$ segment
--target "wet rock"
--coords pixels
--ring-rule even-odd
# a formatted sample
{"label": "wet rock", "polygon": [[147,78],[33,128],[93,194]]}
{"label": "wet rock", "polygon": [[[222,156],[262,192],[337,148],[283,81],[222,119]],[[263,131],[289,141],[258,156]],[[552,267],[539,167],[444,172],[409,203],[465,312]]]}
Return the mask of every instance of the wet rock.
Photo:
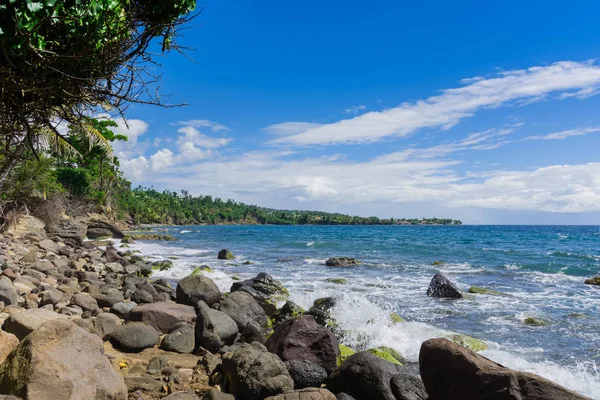
{"label": "wet rock", "polygon": [[322,367],[316,364],[306,360],[291,360],[284,363],[291,377],[294,381],[294,388],[299,389],[311,387],[321,387],[321,384],[326,380],[328,375],[326,370]]}
{"label": "wet rock", "polygon": [[267,295],[276,295],[287,296],[289,293],[287,289],[278,281],[274,279],[269,275],[263,272],[261,272],[255,277],[251,279],[243,281],[238,282],[234,282],[231,288],[231,292],[234,292],[239,289],[243,286],[247,286]]}
{"label": "wet rock", "polygon": [[38,308],[25,310],[25,311],[13,314],[4,322],[2,329],[7,332],[11,333],[21,340],[39,327],[44,323],[51,320],[68,318],[66,316],[58,314],[49,310]]}
{"label": "wet rock", "polygon": [[401,373],[393,376],[390,383],[392,392],[397,400],[428,400],[429,398],[422,381],[420,377],[416,375],[402,371]]}
{"label": "wet rock", "polygon": [[159,302],[139,305],[129,311],[127,319],[131,321],[140,321],[145,323],[162,333],[167,333],[171,331],[172,327],[178,323],[186,323],[193,324],[196,318],[196,312],[193,307],[181,304],[169,302]]}
{"label": "wet rock", "polygon": [[326,266],[340,267],[353,266],[360,265],[361,263],[362,262],[354,258],[344,257],[333,257],[328,259],[327,259],[325,263]]}
{"label": "wet rock", "polygon": [[251,321],[255,321],[261,327],[266,328],[268,324],[268,319],[264,310],[254,299],[251,295],[245,292],[237,291],[225,297],[221,302],[219,306],[219,311],[223,312],[232,318],[238,326],[238,330],[243,330]]}
{"label": "wet rock", "polygon": [[278,355],[282,360],[287,361],[298,359],[310,361],[321,366],[326,370],[329,375],[337,366],[337,360],[340,356],[339,343],[334,334],[328,329],[322,326],[318,325],[313,317],[304,315],[296,318],[287,320],[280,325],[266,342],[266,347],[272,352]]}
{"label": "wet rock", "polygon": [[225,249],[221,249],[223,250],[219,251],[217,258],[221,260],[232,260],[236,258],[234,256],[229,250]]}
{"label": "wet rock", "polygon": [[127,352],[139,352],[146,348],[154,347],[159,342],[159,336],[157,331],[153,328],[147,325],[140,323],[135,323],[131,324],[127,324],[116,328],[110,335],[111,342],[117,347]]}
{"label": "wet rock", "polygon": [[539,400],[582,400],[587,398],[534,374],[516,371],[504,367],[447,339],[429,339],[422,344],[419,356],[420,373],[430,399],[464,400],[462,399],[488,398],[496,400],[512,400],[516,399]]}
{"label": "wet rock", "polygon": [[600,285],[600,274],[599,276],[595,276],[591,278],[586,279],[584,282],[585,284],[594,285]]}
{"label": "wet rock", "polygon": [[161,348],[167,351],[171,351],[179,353],[192,353],[195,348],[195,327],[187,324],[178,328],[166,335],[161,344]]}
{"label": "wet rock", "polygon": [[179,281],[176,290],[177,303],[194,306],[199,301],[203,301],[210,306],[220,301],[221,293],[215,283],[210,279],[201,275],[191,275]]}
{"label": "wet rock", "polygon": [[0,279],[0,301],[4,302],[5,305],[17,304],[18,300],[18,296],[17,291],[12,281],[6,276],[2,276]]}
{"label": "wet rock", "polygon": [[458,299],[463,298],[463,294],[456,288],[454,284],[443,275],[438,272],[432,279],[429,285],[427,292],[427,296],[439,298]]}
{"label": "wet rock", "polygon": [[358,399],[373,399],[396,400],[391,387],[391,378],[396,375],[401,371],[402,367],[395,365],[368,352],[360,352],[351,356],[338,368],[330,375],[326,383],[329,390],[335,393],[344,392]]}
{"label": "wet rock", "polygon": [[238,327],[235,321],[226,314],[220,311],[211,309],[206,303],[200,301],[197,306],[198,313],[195,328],[195,332],[196,346],[200,346],[214,353],[218,352],[221,347],[233,344],[238,333]]}
{"label": "wet rock", "polygon": [[295,303],[288,300],[280,309],[275,312],[273,316],[274,324],[276,326],[280,324],[285,320],[299,316],[304,313],[304,309]]}
{"label": "wet rock", "polygon": [[258,343],[242,345],[232,353],[228,353],[223,356],[222,371],[224,380],[222,386],[225,392],[230,393],[240,400],[261,400],[266,397],[284,393],[293,390],[293,382],[284,364],[275,354],[269,353],[265,347]]}
{"label": "wet rock", "polygon": [[105,355],[102,342],[98,337],[87,332],[68,320],[63,319],[46,322],[24,340],[19,345],[0,366],[0,392],[19,396],[27,399],[48,400],[92,399],[97,400],[127,400],[127,391],[122,377],[115,372]]}

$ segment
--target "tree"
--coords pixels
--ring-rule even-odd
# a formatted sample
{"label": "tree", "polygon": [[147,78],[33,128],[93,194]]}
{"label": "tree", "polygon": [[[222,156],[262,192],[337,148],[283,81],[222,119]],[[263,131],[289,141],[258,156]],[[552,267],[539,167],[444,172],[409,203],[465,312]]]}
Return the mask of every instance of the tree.
{"label": "tree", "polygon": [[75,151],[58,128],[60,122],[78,126],[89,138],[109,150],[108,142],[85,119],[101,106],[122,113],[130,102],[164,105],[154,89],[160,78],[149,73],[147,66],[155,61],[154,54],[150,52],[151,45],[157,41],[163,52],[178,48],[175,42],[179,26],[193,17],[188,14],[195,8],[195,0],[4,0],[0,5],[0,81],[2,85],[0,96],[0,143],[2,150],[0,161],[0,186],[28,147],[37,156],[40,147],[49,147],[61,151]]}

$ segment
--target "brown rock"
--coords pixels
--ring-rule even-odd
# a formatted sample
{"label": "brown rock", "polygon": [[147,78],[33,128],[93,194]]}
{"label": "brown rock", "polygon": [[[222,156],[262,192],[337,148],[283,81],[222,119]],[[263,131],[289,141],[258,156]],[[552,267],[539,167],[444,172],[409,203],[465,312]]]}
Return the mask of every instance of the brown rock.
{"label": "brown rock", "polygon": [[9,354],[17,347],[19,343],[19,339],[14,335],[0,330],[0,364],[4,361]]}
{"label": "brown rock", "polygon": [[72,400],[79,399],[108,400],[127,400],[127,389],[122,377],[115,372],[104,354],[102,342],[98,337],[87,332],[70,321],[61,319],[45,323],[25,339],[19,345],[0,366],[0,392],[19,396],[27,399],[46,400]]}
{"label": "brown rock", "polygon": [[192,324],[195,322],[196,314],[194,307],[170,302],[159,302],[140,305],[136,306],[129,312],[127,317],[131,321],[139,321],[144,322],[158,331],[164,333],[170,332],[175,324],[182,322]]}
{"label": "brown rock", "polygon": [[420,371],[423,382],[431,400],[453,400],[476,399],[503,400],[582,400],[587,398],[534,374],[511,370],[449,340],[440,338],[427,340],[422,344],[419,357]]}

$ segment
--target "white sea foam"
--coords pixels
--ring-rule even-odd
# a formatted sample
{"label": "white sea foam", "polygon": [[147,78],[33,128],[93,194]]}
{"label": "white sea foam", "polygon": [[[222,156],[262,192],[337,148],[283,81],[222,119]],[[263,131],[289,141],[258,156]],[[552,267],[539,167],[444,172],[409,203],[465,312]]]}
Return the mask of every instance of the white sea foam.
{"label": "white sea foam", "polygon": [[183,234],[185,234],[193,232],[190,230],[182,230],[178,233]]}
{"label": "white sea foam", "polygon": [[307,242],[306,245],[308,247],[310,247],[314,245],[316,243],[313,241],[309,241],[311,242]]}

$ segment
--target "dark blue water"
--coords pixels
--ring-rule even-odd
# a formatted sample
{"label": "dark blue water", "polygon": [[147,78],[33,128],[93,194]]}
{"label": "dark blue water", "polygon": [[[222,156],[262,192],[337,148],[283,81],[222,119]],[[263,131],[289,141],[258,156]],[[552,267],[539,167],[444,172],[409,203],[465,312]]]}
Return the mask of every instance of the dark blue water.
{"label": "dark blue water", "polygon": [[[228,291],[234,274],[244,279],[264,270],[289,287],[292,300],[307,308],[318,297],[333,295],[340,300],[333,313],[347,333],[345,343],[353,347],[387,345],[397,348],[411,361],[417,361],[420,343],[430,337],[447,336],[457,332],[484,339],[490,347],[483,354],[507,366],[540,374],[591,397],[600,399],[600,374],[596,365],[600,360],[600,288],[583,284],[584,278],[600,274],[600,226],[243,226],[195,226],[191,227],[167,227],[168,233],[178,237],[181,241],[137,244],[138,248],[157,257],[178,257],[175,268],[160,274],[177,280],[190,273],[195,265],[208,264],[216,271],[210,275],[224,291]],[[471,285],[482,286],[501,292],[500,296],[472,295],[460,302],[428,298],[425,293],[432,276],[441,271],[466,292]],[[358,257],[365,264],[349,268],[325,267],[324,260],[332,256]],[[218,261],[215,254],[222,248],[229,248],[237,257],[235,262]],[[389,314],[392,310],[402,315],[408,322],[396,325],[389,324]],[[533,327],[523,323],[528,316],[544,320],[547,326]],[[326,282],[329,277],[345,277],[350,284],[338,285]],[[253,265],[241,265],[246,260],[253,261]]]}

